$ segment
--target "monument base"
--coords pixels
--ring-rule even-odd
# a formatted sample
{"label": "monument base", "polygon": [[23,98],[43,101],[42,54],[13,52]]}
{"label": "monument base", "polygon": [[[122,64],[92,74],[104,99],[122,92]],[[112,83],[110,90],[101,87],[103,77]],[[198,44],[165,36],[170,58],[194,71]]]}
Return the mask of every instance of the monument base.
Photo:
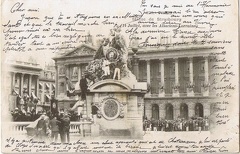
{"label": "monument base", "polygon": [[100,81],[96,83],[90,87],[90,91],[87,102],[90,103],[98,108],[96,122],[92,127],[93,131],[93,136],[97,136],[97,135],[105,137],[109,136],[110,137],[122,138],[122,137],[130,139],[143,139],[143,133],[142,120],[143,114],[141,106],[143,106],[143,97],[147,90],[147,84],[137,82],[129,84],[123,82],[118,80],[107,79],[107,80]]}

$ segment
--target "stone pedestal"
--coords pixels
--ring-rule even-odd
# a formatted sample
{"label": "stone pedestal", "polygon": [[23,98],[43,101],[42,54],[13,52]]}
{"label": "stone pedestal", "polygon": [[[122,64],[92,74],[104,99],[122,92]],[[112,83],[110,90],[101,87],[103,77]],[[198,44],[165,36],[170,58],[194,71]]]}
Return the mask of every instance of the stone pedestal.
{"label": "stone pedestal", "polygon": [[193,88],[187,88],[187,96],[191,96],[189,97],[194,96],[194,93]]}
{"label": "stone pedestal", "polygon": [[205,96],[209,96],[209,87],[201,87],[201,91],[204,97]]}
{"label": "stone pedestal", "polygon": [[179,97],[180,96],[179,93],[179,89],[174,89],[173,87],[173,92],[172,96],[175,97]]}
{"label": "stone pedestal", "polygon": [[99,135],[99,125],[97,124],[92,124],[91,127],[91,136],[94,137],[98,137]]}
{"label": "stone pedestal", "polygon": [[123,137],[124,136],[130,139],[142,139],[143,135],[143,131],[142,122],[143,112],[138,111],[142,111],[143,101],[138,101],[142,99],[147,90],[147,84],[145,83],[134,82],[130,85],[125,83],[120,80],[107,79],[107,80],[100,81],[96,83],[90,87],[90,96],[93,98],[87,98],[88,104],[93,104],[99,109],[97,117],[96,122],[92,127],[94,131],[94,136],[96,136],[99,131],[99,136],[113,136],[117,138],[119,136]]}
{"label": "stone pedestal", "polygon": [[163,89],[159,89],[159,92],[158,97],[165,97],[165,90]]}

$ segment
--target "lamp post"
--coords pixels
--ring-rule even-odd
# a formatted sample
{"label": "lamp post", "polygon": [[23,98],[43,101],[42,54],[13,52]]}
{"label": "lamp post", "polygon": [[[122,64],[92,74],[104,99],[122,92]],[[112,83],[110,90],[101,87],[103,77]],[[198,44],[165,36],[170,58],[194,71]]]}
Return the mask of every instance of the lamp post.
{"label": "lamp post", "polygon": [[137,81],[139,78],[139,69],[138,62],[139,64],[139,59],[137,55],[138,49],[138,44],[139,44],[137,39],[136,38],[132,38],[134,39],[131,39],[130,44],[130,46],[134,54],[133,54],[132,59],[133,71],[134,76],[135,74]]}

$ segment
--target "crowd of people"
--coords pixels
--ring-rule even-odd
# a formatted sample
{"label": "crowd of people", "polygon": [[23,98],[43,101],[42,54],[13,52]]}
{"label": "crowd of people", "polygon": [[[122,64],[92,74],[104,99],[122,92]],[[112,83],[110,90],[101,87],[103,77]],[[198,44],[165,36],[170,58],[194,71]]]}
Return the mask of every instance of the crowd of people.
{"label": "crowd of people", "polygon": [[[50,117],[54,116],[49,112],[51,111],[44,110],[36,112],[36,111],[34,108],[33,110],[29,112],[25,112],[19,109],[20,108],[15,108],[15,110],[13,111],[11,111],[12,119],[14,121],[24,122],[25,121],[34,121],[38,119],[43,113],[47,113],[45,114]],[[79,119],[78,113],[73,111],[69,111],[69,116],[71,121],[78,121]]]}
{"label": "crowd of people", "polygon": [[14,111],[11,111],[11,113],[13,121],[20,121],[18,122],[22,121],[20,122],[25,121],[34,121],[38,119],[41,115],[41,112],[37,112],[37,114],[35,109],[34,109],[30,112],[25,112],[17,108],[16,107]]}
{"label": "crowd of people", "polygon": [[49,138],[51,139],[51,141],[57,142],[58,140],[58,133],[60,136],[61,142],[64,143],[69,143],[70,141],[69,130],[70,132],[70,118],[69,114],[65,113],[61,113],[57,116],[53,116],[50,118],[45,114],[47,113],[43,113],[40,118],[37,122],[37,124],[35,128],[33,128],[36,132],[35,136],[39,139],[42,140]]}
{"label": "crowd of people", "polygon": [[153,120],[155,119],[148,120],[146,117],[143,122],[143,130],[146,131],[164,131],[168,132],[173,131],[208,131],[209,129],[209,120],[206,118],[199,118],[189,119],[179,118],[175,120],[165,120],[167,119]]}

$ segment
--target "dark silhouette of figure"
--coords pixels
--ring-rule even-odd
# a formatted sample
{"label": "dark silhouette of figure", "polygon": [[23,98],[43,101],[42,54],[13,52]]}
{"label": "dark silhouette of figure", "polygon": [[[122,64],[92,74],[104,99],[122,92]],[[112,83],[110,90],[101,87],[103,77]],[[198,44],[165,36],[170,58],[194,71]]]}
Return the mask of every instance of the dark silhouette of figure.
{"label": "dark silhouette of figure", "polygon": [[81,96],[81,100],[86,100],[86,95],[88,87],[86,77],[85,79],[85,75],[82,75],[82,79],[81,77],[80,82]]}

